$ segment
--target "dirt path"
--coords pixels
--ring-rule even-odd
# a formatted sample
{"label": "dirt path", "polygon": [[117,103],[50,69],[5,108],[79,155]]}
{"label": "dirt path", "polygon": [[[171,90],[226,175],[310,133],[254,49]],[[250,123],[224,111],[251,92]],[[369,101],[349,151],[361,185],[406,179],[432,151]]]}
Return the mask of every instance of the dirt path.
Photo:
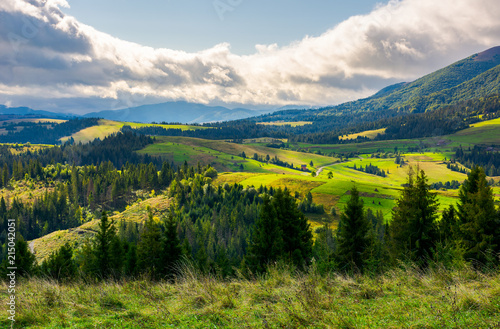
{"label": "dirt path", "polygon": [[323,166],[319,168],[318,169],[316,172],[316,176],[320,176],[319,175],[323,170],[324,168],[337,164],[342,162],[336,162],[334,163],[328,164]]}

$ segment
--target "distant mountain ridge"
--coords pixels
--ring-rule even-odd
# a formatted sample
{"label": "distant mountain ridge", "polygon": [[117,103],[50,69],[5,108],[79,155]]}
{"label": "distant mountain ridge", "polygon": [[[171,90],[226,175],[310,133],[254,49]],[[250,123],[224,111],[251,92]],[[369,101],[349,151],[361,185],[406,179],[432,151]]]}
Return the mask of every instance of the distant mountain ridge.
{"label": "distant mountain ridge", "polygon": [[89,113],[83,116],[88,117],[97,117],[111,120],[148,123],[153,122],[169,122],[192,123],[203,123],[208,122],[237,120],[272,112],[269,110],[253,110],[241,108],[230,109],[222,106],[208,106],[201,104],[180,101],[176,102],[169,102],[149,105],[145,105],[119,110],[111,110]]}
{"label": "distant mountain ridge", "polygon": [[55,118],[62,118],[73,117],[76,115],[70,114],[58,113],[46,111],[34,110],[30,108],[26,107],[8,107],[4,105],[0,105],[0,114],[5,115],[28,115],[48,117]]}

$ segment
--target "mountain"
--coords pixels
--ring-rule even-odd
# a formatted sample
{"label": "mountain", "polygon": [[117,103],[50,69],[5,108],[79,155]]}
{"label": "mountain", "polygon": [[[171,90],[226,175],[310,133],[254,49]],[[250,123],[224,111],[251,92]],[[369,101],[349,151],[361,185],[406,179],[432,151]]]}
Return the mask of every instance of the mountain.
{"label": "mountain", "polygon": [[448,66],[409,83],[400,83],[383,89],[371,97],[344,104],[324,110],[324,114],[328,114],[330,109],[338,113],[339,110],[372,110],[397,109],[409,112],[422,112],[453,104],[470,99],[481,97],[500,92],[500,47],[495,47],[480,53],[476,54]]}
{"label": "mountain", "polygon": [[262,114],[272,112],[270,111],[252,110],[241,108],[230,109],[222,106],[208,106],[201,104],[192,103],[181,101],[176,102],[169,102],[157,104],[147,105],[119,110],[110,110],[90,113],[85,115],[85,117],[97,117],[111,120],[148,123],[153,122],[170,122],[193,123],[201,123],[219,121],[225,121],[242,119]]}
{"label": "mountain", "polygon": [[494,47],[483,52],[473,55],[427,75],[412,82],[403,82],[386,87],[370,97],[334,106],[326,107],[316,110],[289,110],[281,111],[251,119],[257,121],[313,121],[315,124],[300,128],[304,132],[312,133],[319,131],[327,131],[334,128],[365,122],[371,122],[396,115],[402,115],[406,113],[419,113],[461,103],[495,94],[500,94],[500,47]]}
{"label": "mountain", "polygon": [[71,114],[67,114],[59,113],[44,111],[34,110],[30,108],[26,107],[8,107],[4,105],[0,105],[0,114],[5,115],[28,115],[44,117],[57,118],[63,117],[65,118],[69,117],[73,117],[76,115]]}

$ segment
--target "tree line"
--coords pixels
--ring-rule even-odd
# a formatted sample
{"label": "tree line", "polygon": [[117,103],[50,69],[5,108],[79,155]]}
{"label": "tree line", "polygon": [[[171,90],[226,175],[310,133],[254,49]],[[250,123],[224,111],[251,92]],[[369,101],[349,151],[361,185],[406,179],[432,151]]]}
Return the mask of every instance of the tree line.
{"label": "tree line", "polygon": [[24,122],[18,123],[15,126],[24,127],[19,131],[13,130],[13,124],[4,126],[11,129],[7,130],[7,134],[0,135],[0,143],[22,143],[45,144],[61,144],[60,138],[69,136],[81,130],[98,124],[99,119],[95,118],[76,118],[60,123],[22,123]]}

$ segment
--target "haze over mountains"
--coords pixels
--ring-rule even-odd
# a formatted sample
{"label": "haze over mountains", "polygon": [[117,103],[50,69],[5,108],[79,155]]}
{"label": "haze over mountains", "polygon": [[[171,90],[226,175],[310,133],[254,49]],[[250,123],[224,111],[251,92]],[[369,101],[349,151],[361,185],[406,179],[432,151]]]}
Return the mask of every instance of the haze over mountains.
{"label": "haze over mountains", "polygon": [[147,123],[152,122],[170,122],[193,123],[203,123],[207,122],[237,120],[272,112],[272,110],[253,110],[242,108],[231,109],[221,106],[207,106],[205,105],[180,101],[178,102],[169,102],[157,104],[146,105],[119,110],[112,110],[90,113],[85,115],[85,117],[97,117],[119,121],[126,121]]}

